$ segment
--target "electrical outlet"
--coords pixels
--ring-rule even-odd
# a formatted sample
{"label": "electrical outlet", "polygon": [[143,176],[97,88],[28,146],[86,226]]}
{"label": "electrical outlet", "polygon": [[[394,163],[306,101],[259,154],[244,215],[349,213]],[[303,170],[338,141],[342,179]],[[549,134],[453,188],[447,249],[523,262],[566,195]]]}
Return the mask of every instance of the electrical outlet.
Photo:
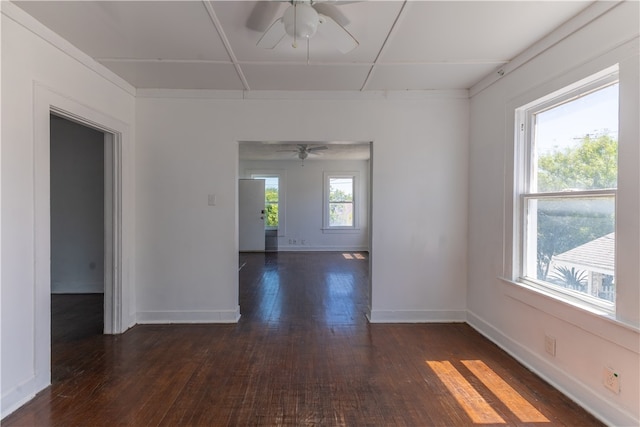
{"label": "electrical outlet", "polygon": [[545,335],[545,351],[550,355],[555,357],[556,353],[556,339],[553,337]]}
{"label": "electrical outlet", "polygon": [[291,239],[288,240],[289,245],[291,245],[293,242],[293,240]]}
{"label": "electrical outlet", "polygon": [[297,245],[297,239],[293,239],[293,245]]}
{"label": "electrical outlet", "polygon": [[620,393],[620,378],[619,374],[615,372],[612,368],[606,367],[603,370],[603,383],[605,387],[613,392],[613,393],[618,394]]}

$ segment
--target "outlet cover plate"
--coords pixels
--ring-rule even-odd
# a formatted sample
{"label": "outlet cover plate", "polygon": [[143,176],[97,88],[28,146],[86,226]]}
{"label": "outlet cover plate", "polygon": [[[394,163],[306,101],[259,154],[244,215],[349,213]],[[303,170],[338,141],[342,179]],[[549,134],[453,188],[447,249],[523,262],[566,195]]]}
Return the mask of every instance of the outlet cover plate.
{"label": "outlet cover plate", "polygon": [[620,393],[620,378],[618,374],[612,368],[606,367],[603,370],[603,383],[605,387],[613,392],[613,393],[618,394]]}
{"label": "outlet cover plate", "polygon": [[556,339],[553,337],[545,335],[545,351],[550,355],[555,357],[556,353]]}

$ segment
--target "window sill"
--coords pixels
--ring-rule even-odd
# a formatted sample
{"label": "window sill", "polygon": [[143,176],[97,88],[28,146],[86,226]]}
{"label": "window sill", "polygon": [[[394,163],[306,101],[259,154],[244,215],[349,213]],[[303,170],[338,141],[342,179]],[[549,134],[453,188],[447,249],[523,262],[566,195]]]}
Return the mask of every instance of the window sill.
{"label": "window sill", "polygon": [[597,315],[604,315],[615,319],[615,305],[593,297],[569,290],[560,289],[532,279],[524,278],[515,282],[523,285],[552,298],[554,298],[576,307],[593,313]]}
{"label": "window sill", "polygon": [[[610,313],[584,302],[573,301],[550,292],[546,289],[524,281],[516,281],[500,276],[501,281],[506,284],[504,293],[507,297],[589,332],[601,338],[632,351],[638,353],[637,343],[640,326],[628,323],[616,318],[614,314]],[[611,333],[611,326],[616,328],[616,333]]]}
{"label": "window sill", "polygon": [[326,228],[322,228],[322,233],[325,234],[358,234],[362,231],[358,228],[338,228],[336,227],[328,228],[324,227]]}

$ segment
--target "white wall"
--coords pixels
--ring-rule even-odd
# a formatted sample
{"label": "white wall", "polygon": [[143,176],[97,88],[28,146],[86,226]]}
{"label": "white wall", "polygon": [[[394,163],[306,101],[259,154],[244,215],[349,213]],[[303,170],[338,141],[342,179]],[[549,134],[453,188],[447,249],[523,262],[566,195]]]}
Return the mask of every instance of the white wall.
{"label": "white wall", "polygon": [[[468,322],[610,425],[636,425],[640,424],[639,393],[640,364],[639,349],[640,292],[638,279],[640,220],[638,166],[639,162],[638,99],[639,93],[638,2],[625,2],[473,97],[471,101],[470,150]],[[511,237],[508,215],[511,211],[509,185],[513,178],[509,171],[514,131],[514,108],[603,69],[620,62],[620,147],[617,229],[617,278],[618,294],[616,319],[609,319],[554,300],[499,279],[508,269],[506,248]],[[602,385],[602,371],[605,366],[613,367],[621,376],[622,392],[616,396]],[[544,334],[557,338],[557,355],[553,357],[544,352]]]}
{"label": "white wall", "polygon": [[[336,160],[308,159],[302,164],[300,160],[262,161],[240,161],[240,178],[251,178],[252,171],[278,170],[283,172],[284,178],[279,190],[285,193],[285,205],[278,208],[285,210],[284,234],[278,238],[278,246],[280,250],[368,250],[368,222],[369,162],[365,160]],[[323,233],[323,172],[358,172],[358,191],[355,198],[358,208],[358,230],[345,233]],[[297,241],[295,245],[288,242],[293,239]]]}
{"label": "white wall", "polygon": [[[112,122],[122,123],[123,135],[123,232],[125,239],[123,243],[124,313],[128,314],[135,303],[130,292],[128,276],[131,272],[132,225],[131,184],[131,151],[126,128],[134,119],[134,97],[115,82],[115,77],[109,80],[97,74],[91,67],[100,67],[79,53],[76,57],[67,56],[64,51],[75,52],[75,48],[63,41],[56,47],[40,36],[56,41],[55,36],[11,3],[0,2],[2,11],[2,100],[1,194],[2,198],[1,283],[1,416],[5,416],[50,383],[50,283],[48,205],[49,178],[48,169],[49,102],[59,103],[72,112],[88,112]],[[34,135],[45,135],[44,140],[37,140]],[[38,170],[34,169],[36,164],[44,166]]]}
{"label": "white wall", "polygon": [[97,131],[62,118],[53,117],[51,121],[51,150],[50,154],[51,170],[51,293],[104,293],[104,134]]}
{"label": "white wall", "polygon": [[[371,314],[372,321],[464,320],[466,303],[467,146],[468,100],[466,91],[399,95],[395,98],[376,94],[351,94],[351,100],[340,94],[322,94],[325,99],[314,99],[314,94],[279,94],[280,99],[242,99],[242,93],[233,99],[207,99],[203,92],[139,91],[136,114],[137,230],[137,294],[139,322],[216,321],[234,321],[238,313],[237,218],[238,141],[280,140],[297,141],[341,140],[373,141],[372,300]],[[207,206],[207,194],[217,194],[217,206]]]}

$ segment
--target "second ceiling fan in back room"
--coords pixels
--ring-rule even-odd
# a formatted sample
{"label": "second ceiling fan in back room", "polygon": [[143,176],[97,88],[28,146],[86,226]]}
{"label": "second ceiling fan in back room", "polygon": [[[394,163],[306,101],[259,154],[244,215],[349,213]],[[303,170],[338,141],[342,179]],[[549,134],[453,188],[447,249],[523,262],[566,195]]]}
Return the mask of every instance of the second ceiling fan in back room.
{"label": "second ceiling fan in back room", "polygon": [[281,43],[287,36],[292,39],[292,47],[297,48],[300,41],[305,42],[307,49],[307,56],[309,51],[309,41],[317,33],[324,38],[341,53],[348,53],[359,45],[358,41],[346,30],[345,26],[349,24],[349,19],[341,12],[336,4],[344,4],[350,2],[334,2],[330,4],[325,1],[301,0],[293,0],[282,16],[272,21],[279,8],[279,2],[273,1],[262,1],[257,3],[247,22],[247,28],[258,31],[264,31],[257,43],[258,48],[273,49]]}
{"label": "second ceiling fan in back room", "polygon": [[311,147],[307,144],[298,144],[295,149],[277,150],[280,152],[288,152],[295,153],[298,158],[302,161],[302,166],[304,166],[304,160],[308,158],[310,154],[311,155],[319,155],[318,151],[323,151],[329,148],[326,146],[317,146]]}

